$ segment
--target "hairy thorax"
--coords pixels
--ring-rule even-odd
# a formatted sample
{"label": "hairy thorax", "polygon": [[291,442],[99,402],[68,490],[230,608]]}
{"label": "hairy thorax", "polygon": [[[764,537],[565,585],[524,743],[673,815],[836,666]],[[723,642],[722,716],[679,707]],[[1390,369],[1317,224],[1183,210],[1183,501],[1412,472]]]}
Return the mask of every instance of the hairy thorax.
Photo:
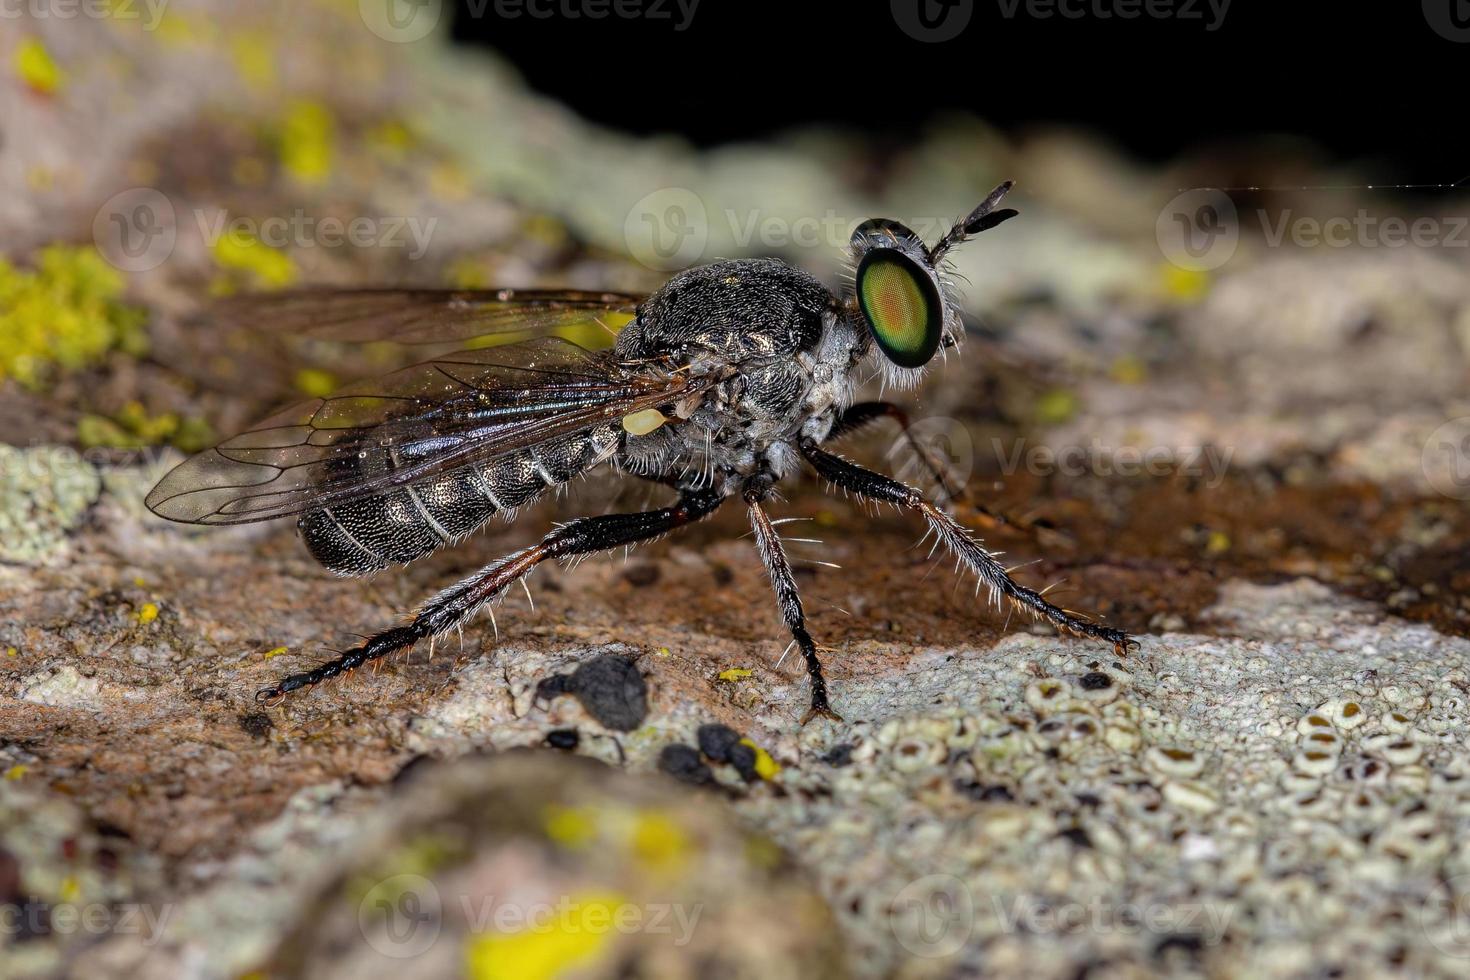
{"label": "hairy thorax", "polygon": [[674,419],[651,433],[628,436],[621,462],[643,475],[680,478],[701,487],[736,484],[763,473],[779,480],[796,465],[796,443],[803,437],[824,439],[839,411],[851,402],[854,368],[866,349],[866,340],[831,293],[814,278],[778,260],[739,260],[704,267],[676,277],[650,299],[620,337],[616,353],[628,360],[667,358],[674,368],[721,379],[694,403],[677,406]]}

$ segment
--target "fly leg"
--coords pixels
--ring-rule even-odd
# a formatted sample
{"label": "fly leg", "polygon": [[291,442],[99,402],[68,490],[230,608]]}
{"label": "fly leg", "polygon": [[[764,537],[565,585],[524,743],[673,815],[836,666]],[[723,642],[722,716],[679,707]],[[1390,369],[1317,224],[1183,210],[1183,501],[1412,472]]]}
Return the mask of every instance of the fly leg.
{"label": "fly leg", "polygon": [[1134,642],[1126,632],[1096,623],[1082,616],[1051,604],[1040,593],[1016,583],[992,553],[986,550],[970,531],[918,491],[886,476],[871,471],[824,451],[809,439],[801,444],[802,453],[820,475],[840,487],[863,498],[918,511],[926,520],[932,533],[987,586],[997,605],[1002,597],[1019,610],[1048,621],[1060,631],[1074,636],[1097,639],[1111,643],[1121,656]]}
{"label": "fly leg", "polygon": [[769,576],[782,618],[801,652],[808,671],[811,689],[811,706],[801,721],[803,726],[818,714],[838,722],[842,719],[830,708],[824,678],[815,643],[806,628],[803,606],[790,565],[776,529],[760,504],[768,487],[757,485],[747,489],[744,494],[758,550]]}
{"label": "fly leg", "polygon": [[971,499],[964,485],[956,482],[940,459],[914,436],[908,415],[900,406],[883,400],[856,403],[839,416],[828,436],[829,440],[846,436],[882,418],[892,418],[899,427],[901,435],[938,490],[937,505],[946,510],[957,510],[963,514],[970,513],[986,528],[1008,527],[1020,530],[1042,544],[1071,546],[1070,536],[1056,529],[1050,522],[1002,513]]}
{"label": "fly leg", "polygon": [[535,545],[499,559],[428,600],[408,623],[378,633],[357,647],[312,670],[285,677],[275,685],[258,691],[257,701],[276,703],[288,693],[322,682],[426,638],[438,636],[462,624],[484,606],[502,597],[508,589],[545,560],[569,558],[650,540],[710,515],[724,499],[717,493],[706,491],[683,494],[677,503],[669,507],[637,513],[608,515],[576,520],[556,528]]}
{"label": "fly leg", "polygon": [[899,405],[885,401],[867,401],[852,405],[837,418],[827,439],[840,438],[865,427],[871,423],[885,417],[893,419],[899,427],[901,435],[939,490],[940,505],[946,507],[963,500],[966,496],[964,487],[956,485],[950,478],[943,463],[913,435],[908,415]]}

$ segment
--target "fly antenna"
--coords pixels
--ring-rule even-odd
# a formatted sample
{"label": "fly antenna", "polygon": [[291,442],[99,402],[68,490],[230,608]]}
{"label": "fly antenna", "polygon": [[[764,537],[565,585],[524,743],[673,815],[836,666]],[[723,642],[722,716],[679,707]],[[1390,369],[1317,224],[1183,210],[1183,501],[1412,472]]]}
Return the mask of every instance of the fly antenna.
{"label": "fly antenna", "polygon": [[1008,180],[998,186],[964,219],[956,223],[929,252],[930,263],[936,265],[951,248],[980,233],[995,227],[1018,214],[1017,210],[1009,208],[997,210],[997,206],[1001,200],[1014,186],[1014,181]]}

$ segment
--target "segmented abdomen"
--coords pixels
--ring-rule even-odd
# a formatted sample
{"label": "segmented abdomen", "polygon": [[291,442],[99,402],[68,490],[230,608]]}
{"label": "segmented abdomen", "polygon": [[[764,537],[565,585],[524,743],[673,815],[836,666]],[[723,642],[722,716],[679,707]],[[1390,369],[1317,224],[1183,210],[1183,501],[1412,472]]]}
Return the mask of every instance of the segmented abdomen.
{"label": "segmented abdomen", "polygon": [[310,553],[324,566],[343,575],[363,575],[423,557],[478,528],[497,512],[525,505],[552,487],[562,485],[596,465],[619,444],[623,431],[613,422],[582,433],[497,457],[493,460],[448,471],[426,482],[393,490],[385,494],[308,512],[299,519],[298,527]]}

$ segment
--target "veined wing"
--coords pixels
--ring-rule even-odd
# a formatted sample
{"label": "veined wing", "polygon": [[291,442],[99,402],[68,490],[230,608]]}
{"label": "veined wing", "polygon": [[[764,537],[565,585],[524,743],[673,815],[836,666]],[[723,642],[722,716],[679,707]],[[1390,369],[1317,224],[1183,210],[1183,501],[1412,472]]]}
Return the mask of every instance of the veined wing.
{"label": "veined wing", "polygon": [[607,327],[609,340],[634,312],[643,297],[639,294],[570,290],[516,289],[459,290],[435,289],[347,288],[246,294],[221,300],[211,309],[213,314],[234,323],[277,331],[296,333],[320,339],[348,341],[393,341],[406,344],[459,342],[494,334],[545,334],[560,328],[582,325]]}
{"label": "veined wing", "polygon": [[294,406],[174,468],[148,495],[146,505],[162,517],[191,524],[236,524],[289,516],[382,493],[391,488],[423,482],[437,474],[686,398],[714,384],[714,379],[693,379],[682,373],[622,370],[608,354],[593,354],[568,342],[551,337],[488,349],[463,351],[346,387],[335,395]]}

